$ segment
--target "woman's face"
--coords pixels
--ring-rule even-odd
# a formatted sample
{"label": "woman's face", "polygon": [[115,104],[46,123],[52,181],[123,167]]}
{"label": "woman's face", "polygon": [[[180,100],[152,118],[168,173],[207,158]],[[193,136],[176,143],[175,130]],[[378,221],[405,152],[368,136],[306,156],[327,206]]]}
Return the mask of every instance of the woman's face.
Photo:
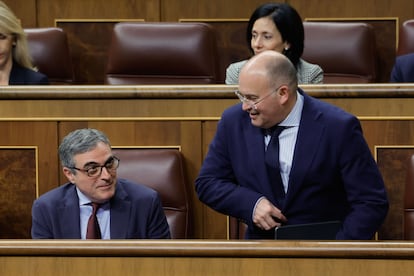
{"label": "woman's face", "polygon": [[273,50],[282,53],[285,48],[287,49],[290,47],[289,43],[283,41],[280,33],[273,21],[270,17],[263,17],[256,20],[253,26],[252,31],[251,47],[253,50],[255,55],[266,50]]}
{"label": "woman's face", "polygon": [[6,33],[0,32],[0,70],[5,69],[6,65],[12,62],[12,52],[14,39],[13,35]]}

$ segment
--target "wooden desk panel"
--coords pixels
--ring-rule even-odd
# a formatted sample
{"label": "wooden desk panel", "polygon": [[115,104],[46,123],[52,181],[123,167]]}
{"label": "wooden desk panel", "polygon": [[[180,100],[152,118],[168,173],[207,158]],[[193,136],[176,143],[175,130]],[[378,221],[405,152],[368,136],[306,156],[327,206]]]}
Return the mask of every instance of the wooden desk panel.
{"label": "wooden desk panel", "polygon": [[[160,117],[164,119],[188,119],[203,120],[218,119],[225,108],[239,102],[234,93],[238,86],[223,85],[149,86],[53,86],[29,86],[1,87],[0,92],[0,119],[4,120],[8,118],[28,118],[32,121],[40,118],[69,120],[75,118],[87,119],[88,117],[103,118],[147,118],[156,119]],[[350,85],[304,85],[300,86],[310,95],[334,104],[358,116],[414,116],[414,84],[366,84]]]}
{"label": "wooden desk panel", "polygon": [[182,276],[221,275],[225,276],[236,275],[240,276],[263,275],[269,275],[269,270],[275,275],[295,276],[299,275],[314,276],[326,275],[337,276],[347,276],[351,275],[360,276],[373,275],[377,276],[410,275],[414,268],[412,260],[373,260],[351,259],[328,259],[310,258],[306,259],[290,258],[229,258],[213,257],[205,258],[173,257],[169,258],[157,257],[141,257],[137,258],[125,257],[90,257],[86,258],[80,257],[0,257],[0,264],[7,275],[62,275],[99,275],[103,276],[124,275],[171,275]]}
{"label": "wooden desk panel", "polygon": [[291,242],[269,241],[258,242],[254,241],[231,242],[227,241],[151,241],[147,240],[135,241],[65,241],[5,241],[0,241],[0,264],[2,271],[8,275],[118,275],[250,275],[269,275],[269,270],[278,275],[379,275],[411,275],[414,268],[414,243],[342,242]]}

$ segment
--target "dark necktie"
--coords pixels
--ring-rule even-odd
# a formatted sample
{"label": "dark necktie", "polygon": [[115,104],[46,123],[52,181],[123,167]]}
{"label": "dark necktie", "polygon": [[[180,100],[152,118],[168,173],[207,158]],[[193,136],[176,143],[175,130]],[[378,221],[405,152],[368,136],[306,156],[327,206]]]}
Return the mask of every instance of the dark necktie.
{"label": "dark necktie", "polygon": [[267,172],[269,177],[273,192],[276,197],[277,202],[279,203],[279,208],[282,209],[284,204],[285,197],[285,193],[283,183],[281,177],[280,171],[279,156],[279,135],[286,127],[281,126],[277,126],[265,131],[271,131],[271,138],[267,147],[265,155],[265,160]]}
{"label": "dark necktie", "polygon": [[99,210],[100,205],[97,203],[91,203],[92,207],[92,213],[90,217],[89,218],[87,228],[86,239],[101,239],[101,233],[98,221],[96,215],[98,208]]}

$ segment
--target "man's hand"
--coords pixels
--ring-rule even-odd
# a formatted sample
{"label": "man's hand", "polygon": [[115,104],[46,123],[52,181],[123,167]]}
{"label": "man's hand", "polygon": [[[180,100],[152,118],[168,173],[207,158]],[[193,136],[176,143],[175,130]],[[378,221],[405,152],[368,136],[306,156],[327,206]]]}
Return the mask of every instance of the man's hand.
{"label": "man's hand", "polygon": [[276,207],[268,200],[266,198],[262,198],[257,204],[253,216],[253,221],[257,227],[265,230],[269,230],[276,227],[279,227],[282,223],[287,221],[286,217],[282,214],[280,210]]}

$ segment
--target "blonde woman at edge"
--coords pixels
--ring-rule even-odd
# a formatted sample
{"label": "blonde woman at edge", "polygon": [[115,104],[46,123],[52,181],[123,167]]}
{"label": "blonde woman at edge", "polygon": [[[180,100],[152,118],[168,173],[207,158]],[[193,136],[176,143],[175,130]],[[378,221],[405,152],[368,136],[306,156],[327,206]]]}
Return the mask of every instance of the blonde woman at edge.
{"label": "blonde woman at edge", "polygon": [[4,2],[0,1],[0,85],[28,85],[49,84],[47,76],[39,72],[37,72],[32,63],[30,55],[28,50],[27,39],[19,20],[8,6]]}

